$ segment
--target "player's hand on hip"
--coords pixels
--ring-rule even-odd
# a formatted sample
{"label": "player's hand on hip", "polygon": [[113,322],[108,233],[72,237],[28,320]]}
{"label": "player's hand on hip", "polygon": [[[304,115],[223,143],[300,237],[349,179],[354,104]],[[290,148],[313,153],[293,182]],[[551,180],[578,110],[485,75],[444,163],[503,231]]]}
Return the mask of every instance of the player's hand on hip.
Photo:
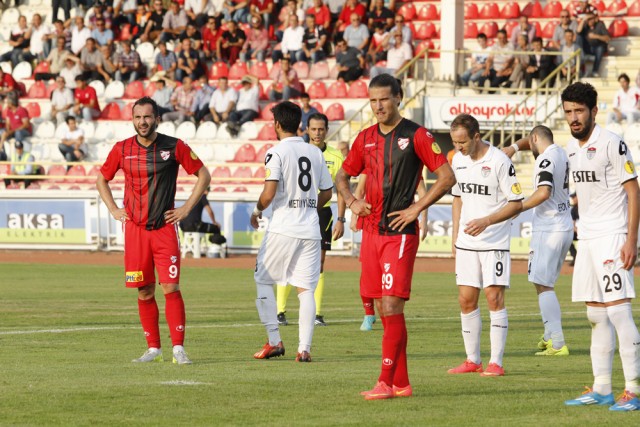
{"label": "player's hand on hip", "polygon": [[401,231],[408,225],[414,223],[417,218],[420,212],[412,207],[409,208],[399,211],[392,212],[387,215],[390,217],[395,217],[389,224],[390,228],[396,231]]}
{"label": "player's hand on hip", "polygon": [[362,199],[357,199],[351,203],[350,208],[353,214],[363,217],[367,216],[371,214],[371,204],[366,203],[366,201]]}
{"label": "player's hand on hip", "polygon": [[482,218],[478,219],[475,219],[467,223],[464,232],[472,236],[476,236],[480,234],[490,225],[490,221],[486,218]]}
{"label": "player's hand on hip", "polygon": [[337,221],[334,226],[333,230],[333,234],[332,237],[334,241],[338,240],[343,236],[344,232],[344,225],[341,221]]}
{"label": "player's hand on hip", "polygon": [[180,207],[172,210],[165,211],[165,222],[171,224],[175,224],[182,220],[187,216],[189,212],[184,205]]}
{"label": "player's hand on hip", "polygon": [[114,219],[123,223],[130,219],[129,218],[125,209],[126,208],[120,208],[111,213]]}
{"label": "player's hand on hip", "polygon": [[258,229],[259,227],[259,219],[262,219],[262,213],[261,213],[258,215],[251,214],[250,221],[251,226],[255,229]]}
{"label": "player's hand on hip", "polygon": [[630,240],[627,240],[620,250],[620,257],[623,264],[623,268],[626,270],[629,270],[633,268],[635,263],[637,259],[637,248],[634,242]]}

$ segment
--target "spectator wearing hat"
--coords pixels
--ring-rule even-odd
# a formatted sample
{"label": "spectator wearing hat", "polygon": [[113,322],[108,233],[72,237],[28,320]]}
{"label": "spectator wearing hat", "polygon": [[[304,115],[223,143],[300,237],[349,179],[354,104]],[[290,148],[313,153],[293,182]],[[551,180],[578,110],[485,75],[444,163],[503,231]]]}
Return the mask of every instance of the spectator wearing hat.
{"label": "spectator wearing hat", "polygon": [[[11,159],[11,168],[10,175],[21,175],[26,176],[39,174],[40,170],[35,164],[34,166],[35,159],[33,155],[24,149],[24,143],[20,141],[16,141],[14,145],[15,149]],[[13,178],[4,180],[7,187],[12,184],[17,184],[24,181],[24,188],[28,188],[32,184],[32,179]]]}
{"label": "spectator wearing hat", "polygon": [[86,121],[91,121],[98,118],[100,114],[100,109],[95,89],[87,84],[87,80],[84,76],[80,75],[75,78],[76,88],[74,93],[75,103],[73,108],[71,110],[69,114],[77,118],[81,118]]}
{"label": "spectator wearing hat", "polygon": [[0,146],[4,145],[4,142],[12,138],[19,142],[24,143],[26,138],[32,135],[32,128],[28,112],[25,108],[19,105],[17,96],[12,95],[5,98],[5,104],[6,106],[3,114],[5,122],[5,128],[0,136]]}
{"label": "spectator wearing hat", "polygon": [[[68,116],[65,121],[66,121],[68,128],[65,132],[58,147],[65,160],[69,163],[81,161],[85,158],[88,152],[88,148],[84,137],[84,133],[83,129],[78,127],[76,118],[72,116]],[[68,169],[72,166],[68,165]]]}
{"label": "spectator wearing hat", "polygon": [[242,125],[247,122],[255,120],[259,115],[259,78],[249,75],[242,76],[242,87],[238,92],[238,98],[235,110],[230,113],[227,124],[229,132],[232,136],[237,136]]}
{"label": "spectator wearing hat", "polygon": [[240,59],[244,62],[248,62],[255,59],[261,62],[265,60],[266,55],[269,44],[269,38],[267,29],[263,26],[261,17],[259,16],[252,16],[251,21],[251,27],[247,35],[247,38],[240,53]]}

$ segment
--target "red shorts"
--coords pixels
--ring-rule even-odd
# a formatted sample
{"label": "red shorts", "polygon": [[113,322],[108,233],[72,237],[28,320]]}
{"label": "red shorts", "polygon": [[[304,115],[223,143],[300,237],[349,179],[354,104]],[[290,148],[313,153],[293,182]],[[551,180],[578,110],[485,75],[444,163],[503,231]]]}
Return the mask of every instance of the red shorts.
{"label": "red shorts", "polygon": [[125,249],[124,253],[125,263],[125,283],[126,287],[136,288],[155,283],[154,266],[157,270],[160,284],[178,284],[180,276],[180,249],[177,226],[170,224],[156,230],[148,230],[135,224],[131,220],[124,223],[124,235]]}
{"label": "red shorts", "polygon": [[413,270],[419,242],[418,235],[403,235],[383,236],[363,231],[360,256],[362,267],[360,286],[361,296],[378,299],[384,296],[395,296],[408,300],[410,296]]}

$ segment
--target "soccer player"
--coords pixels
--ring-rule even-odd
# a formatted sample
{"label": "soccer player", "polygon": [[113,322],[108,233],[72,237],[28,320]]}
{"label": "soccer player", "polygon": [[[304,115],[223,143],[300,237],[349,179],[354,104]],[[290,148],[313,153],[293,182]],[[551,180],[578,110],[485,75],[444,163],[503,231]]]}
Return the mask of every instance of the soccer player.
{"label": "soccer player", "polygon": [[[199,200],[210,181],[209,172],[197,156],[183,141],[157,132],[157,127],[161,120],[157,104],[148,96],[135,101],[132,111],[132,121],[137,134],[115,144],[100,171],[96,184],[100,196],[114,218],[123,223],[125,243],[125,286],[138,289],[138,304],[140,319],[148,347],[147,351],[133,362],[163,361],[159,327],[159,312],[155,297],[155,267],[159,277],[159,283],[165,297],[165,313],[173,346],[173,364],[192,364],[183,347],[185,332],[185,308],[179,285],[180,275],[180,250],[177,225],[180,220],[184,219]],[[174,208],[177,176],[180,165],[190,174],[197,176],[197,181],[188,200],[180,208]],[[115,203],[109,184],[119,169],[124,170],[125,180],[124,206],[120,207]]]}
{"label": "soccer player", "polygon": [[[315,326],[326,326],[321,310],[324,285],[324,265],[327,250],[331,250],[331,241],[340,239],[344,233],[345,213],[346,207],[342,196],[338,193],[337,199],[338,209],[337,222],[333,224],[333,215],[330,205],[330,200],[319,212],[319,222],[322,239],[321,244],[321,266],[319,280],[314,293],[316,307]],[[341,152],[325,143],[328,130],[328,118],[324,114],[316,113],[308,117],[306,127],[309,138],[309,142],[317,147],[322,151],[325,162],[333,181],[344,160]],[[286,302],[290,293],[292,285],[277,286],[277,296],[278,324],[285,326],[289,323],[286,318]]]}
{"label": "soccer player", "polygon": [[[507,156],[489,143],[482,140],[478,122],[472,115],[460,114],[452,121],[450,134],[453,143],[460,151],[453,156],[452,166],[458,183],[451,191],[454,197],[452,210],[453,232],[452,236],[456,278],[461,314],[462,332],[467,358],[462,364],[449,370],[450,375],[479,372],[484,376],[504,376],[503,356],[508,330],[508,319],[504,301],[505,289],[509,287],[510,273],[510,219],[522,210],[522,191],[516,177],[515,167]],[[484,372],[480,352],[480,341],[482,325],[478,302],[481,289],[484,290],[490,312],[491,359]]]}
{"label": "soccer player", "polygon": [[547,126],[535,126],[529,134],[530,147],[536,159],[534,173],[534,193],[523,201],[523,211],[533,208],[533,232],[530,244],[528,279],[535,286],[538,296],[538,300],[544,326],[544,333],[538,345],[539,350],[535,355],[546,356],[569,356],[569,351],[565,343],[561,319],[561,310],[554,288],[567,252],[573,241],[573,224],[569,196],[569,162],[565,151],[554,143],[552,131]]}
{"label": "soccer player", "polygon": [[333,184],[321,150],[296,136],[302,115],[300,107],[286,100],[273,107],[275,129],[280,143],[268,150],[265,159],[266,176],[263,190],[250,219],[252,226],[257,229],[263,210],[272,205],[273,214],[258,253],[254,276],[257,289],[257,310],[268,335],[268,341],[261,350],[253,354],[256,359],[266,359],[286,354],[278,328],[276,299],[273,288],[274,283],[283,286],[290,284],[297,288],[300,303],[299,320],[299,343],[296,362],[311,362],[310,352],[316,314],[314,294],[320,273],[321,245],[318,210],[328,202],[332,195]]}
{"label": "soccer player", "polygon": [[[592,327],[590,352],[595,383],[582,396],[565,401],[565,405],[611,405],[610,411],[631,411],[640,409],[640,336],[632,315],[631,301],[635,296],[633,269],[637,254],[640,195],[633,159],[626,144],[619,137],[596,124],[597,104],[597,91],[588,83],[576,82],[566,87],[561,96],[565,117],[572,135],[567,145],[570,171],[579,201],[579,250],[576,259],[572,285],[572,301],[585,301],[587,308],[587,317]],[[616,333],[619,343],[619,350],[625,381],[625,390],[615,404],[612,392],[612,367],[616,344]],[[527,149],[527,140],[517,143],[520,149]]]}
{"label": "soccer player", "polygon": [[[381,375],[373,389],[362,393],[367,400],[385,399],[412,395],[406,361],[407,333],[403,308],[410,296],[413,268],[419,240],[417,218],[420,212],[440,199],[455,183],[453,172],[432,135],[423,127],[402,117],[399,111],[401,100],[401,88],[399,82],[390,74],[381,74],[372,79],[369,85],[370,105],[378,123],[360,132],[336,178],[336,184],[352,213],[364,217],[361,257],[362,263],[361,282],[368,288],[362,292],[366,296],[374,298],[383,326]],[[422,174],[423,164],[436,174],[437,180],[424,197],[414,203],[414,195]],[[356,176],[367,170],[366,199],[355,198],[350,189],[349,182],[350,176]]]}

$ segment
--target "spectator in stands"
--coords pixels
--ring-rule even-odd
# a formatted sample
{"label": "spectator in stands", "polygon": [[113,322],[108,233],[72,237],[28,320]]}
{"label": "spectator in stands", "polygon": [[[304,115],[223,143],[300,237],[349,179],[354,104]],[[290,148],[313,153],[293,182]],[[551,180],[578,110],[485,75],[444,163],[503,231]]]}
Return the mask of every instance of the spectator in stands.
{"label": "spectator in stands", "polygon": [[82,161],[86,156],[88,152],[88,148],[84,137],[84,133],[83,129],[78,127],[76,118],[72,116],[68,116],[65,121],[68,127],[64,134],[58,147],[60,152],[68,163],[67,170],[71,168],[70,163]]}
{"label": "spectator in stands", "polygon": [[259,18],[260,22],[264,24],[263,27],[268,31],[271,24],[271,17],[274,11],[274,0],[251,0],[249,8],[250,18],[250,22],[253,23],[253,18]]}
{"label": "spectator in stands", "polygon": [[286,101],[290,99],[299,97],[302,91],[302,86],[296,72],[291,66],[290,60],[287,58],[282,58],[280,61],[280,67],[271,85],[269,92],[269,99],[272,101],[276,101],[281,100]]}
{"label": "spectator in stands", "polygon": [[189,22],[186,27],[184,31],[178,36],[178,40],[181,42],[186,38],[190,39],[192,43],[192,48],[197,50],[201,50],[202,39],[202,35],[200,31],[196,27],[193,23]]}
{"label": "spectator in stands", "polygon": [[296,63],[298,52],[302,52],[304,33],[305,31],[303,27],[299,25],[298,17],[295,15],[289,15],[288,20],[288,26],[284,31],[280,48],[273,51],[272,60],[274,63],[278,61],[282,58],[288,58],[291,64]]}
{"label": "spectator in stands", "polygon": [[107,82],[111,80],[111,76],[105,71],[104,62],[105,57],[101,51],[97,48],[97,44],[93,38],[87,39],[85,47],[81,50],[80,57],[80,62],[84,77],[90,81],[95,80],[99,80]]}
{"label": "spectator in stands", "polygon": [[[574,31],[570,29],[566,29],[564,34],[565,38],[564,44],[561,50],[562,51],[562,55],[561,59],[562,63],[570,59],[574,52],[581,50],[579,55],[581,64],[583,61],[583,52],[580,48],[576,42],[576,35]],[[566,79],[569,74],[576,75],[578,74],[577,66],[578,62],[575,57],[573,60],[561,69],[560,73],[561,79]]]}
{"label": "spectator in stands", "polygon": [[323,0],[313,0],[313,5],[306,10],[306,16],[312,15],[315,17],[315,21],[316,25],[323,27],[327,33],[328,36],[331,29],[331,21],[332,23],[331,13],[329,9],[323,2]]}
{"label": "spectator in stands", "polygon": [[[413,41],[413,34],[410,27],[405,24],[404,18],[401,14],[396,14],[394,21],[395,25],[390,31],[390,33],[393,32],[401,31],[403,38],[403,42],[407,43],[411,45]],[[390,41],[392,45],[396,41],[392,39]]]}
{"label": "spectator in stands", "polygon": [[[609,7],[602,12],[602,16],[615,17],[626,16],[628,12],[628,7],[625,0],[613,0],[609,5]],[[619,4],[621,4],[616,11],[617,12],[611,12],[610,10],[612,7],[614,3]]]}
{"label": "spectator in stands", "polygon": [[192,106],[196,91],[193,87],[191,78],[187,76],[183,78],[181,86],[175,88],[171,96],[171,102],[173,107],[173,111],[162,114],[162,121],[174,121],[175,124],[178,125],[192,116],[191,107]]}
{"label": "spectator in stands", "polygon": [[192,116],[191,117],[196,124],[199,124],[203,121],[208,121],[213,120],[209,110],[209,105],[214,89],[209,83],[207,75],[203,75],[199,77],[198,82],[200,86],[197,90],[191,107]]}
{"label": "spectator in stands", "polygon": [[[24,143],[20,141],[16,140],[14,144],[15,149],[12,155],[11,162],[12,162],[10,171],[11,175],[20,175],[24,176],[35,175],[40,175],[40,168],[34,164],[35,160],[34,156],[29,152],[24,149]],[[5,186],[7,187],[12,184],[19,184],[20,182],[24,182],[24,189],[28,188],[31,184],[33,179],[15,178],[5,179]]]}
{"label": "spectator in stands", "polygon": [[20,93],[20,90],[17,83],[10,73],[5,73],[4,70],[0,66],[0,100],[2,100],[9,96],[13,96],[18,97]]}
{"label": "spectator in stands", "polygon": [[613,123],[620,123],[624,120],[626,120],[627,124],[631,124],[639,120],[640,120],[640,89],[635,86],[630,86],[630,78],[625,72],[619,75],[618,80],[620,87],[613,100],[613,111],[608,112],[607,121],[607,125]]}
{"label": "spectator in stands", "polygon": [[309,142],[309,136],[307,130],[307,126],[309,117],[320,112],[310,104],[310,95],[306,93],[302,93],[300,96],[302,114],[301,119],[300,125],[298,131],[298,136],[300,136],[306,141],[304,142]]}
{"label": "spectator in stands", "polygon": [[267,30],[262,24],[262,18],[258,15],[251,17],[251,27],[247,35],[247,38],[240,53],[240,60],[247,63],[251,61],[251,60],[264,61],[266,56],[269,45],[269,38]]}
{"label": "spectator in stands", "polygon": [[97,27],[97,21],[101,19],[105,21],[105,28],[109,29],[116,28],[113,24],[112,19],[111,11],[112,11],[111,7],[107,8],[106,4],[102,2],[96,2],[91,9],[88,10],[84,18],[85,24],[91,31],[95,30]]}
{"label": "spectator in stands", "polygon": [[76,78],[83,74],[82,70],[80,66],[80,59],[73,55],[68,55],[65,59],[65,67],[61,70],[59,75],[65,79],[65,85],[72,90],[76,88]]}
{"label": "spectator in stands", "polygon": [[96,28],[92,32],[92,37],[96,42],[100,46],[101,46],[113,43],[114,39],[114,35],[112,29],[106,28],[106,24],[104,18],[100,18],[96,20]]}
{"label": "spectator in stands", "polygon": [[132,36],[131,40],[135,45],[144,32],[147,24],[150,20],[151,12],[148,8],[148,5],[145,3],[138,3],[135,20],[135,26],[132,27],[130,32]]}
{"label": "spectator in stands", "polygon": [[393,75],[412,59],[413,55],[412,49],[410,45],[402,41],[402,34],[398,32],[392,35],[396,42],[395,45],[388,49],[387,54],[387,62],[386,67],[375,66],[370,69],[370,78],[373,78],[381,74],[388,74]]}
{"label": "spectator in stands", "polygon": [[560,24],[555,27],[553,36],[549,43],[549,46],[557,50],[561,51],[566,44],[566,40],[565,35],[566,30],[571,30],[575,32],[577,30],[578,24],[576,20],[572,19],[568,10],[562,10],[560,14]]}
{"label": "spectator in stands", "polygon": [[485,33],[479,33],[476,38],[478,45],[478,50],[473,52],[471,58],[471,67],[464,72],[459,77],[458,84],[462,86],[468,86],[471,81],[475,85],[480,78],[484,70],[485,70],[486,62],[489,56],[490,49],[487,45],[487,37]]}
{"label": "spectator in stands", "polygon": [[4,142],[12,138],[19,142],[24,143],[27,137],[32,136],[32,127],[28,112],[25,108],[19,105],[17,96],[13,94],[5,98],[5,108],[3,112],[3,116],[5,124],[5,128],[1,130],[0,141],[0,146],[3,146]]}
{"label": "spectator in stands", "polygon": [[247,122],[255,120],[259,115],[259,79],[251,75],[244,75],[241,81],[242,87],[238,92],[238,99],[235,109],[229,115],[227,126],[230,135],[237,136],[240,131],[242,125]]}
{"label": "spectator in stands", "polygon": [[111,82],[115,78],[115,74],[118,68],[117,64],[119,54],[113,50],[116,48],[113,44],[108,44],[99,47],[100,53],[101,51],[103,57],[103,61],[101,67],[104,74],[106,74],[105,79],[106,82]]}
{"label": "spectator in stands", "polygon": [[21,60],[24,53],[24,50],[29,48],[30,41],[27,36],[28,28],[26,17],[22,14],[18,19],[17,25],[11,29],[10,38],[8,44],[13,49],[0,55],[0,62],[11,61],[12,67],[15,67]]}
{"label": "spectator in stands", "polygon": [[171,97],[173,93],[174,89],[174,83],[171,79],[167,81],[163,79],[156,76],[153,76],[150,80],[154,85],[156,90],[154,92],[151,97],[158,105],[159,115],[162,117],[165,113],[173,112],[173,105],[171,101]]}
{"label": "spectator in stands", "polygon": [[53,22],[53,28],[51,32],[47,35],[48,41],[50,45],[49,52],[57,47],[57,43],[58,37],[63,37],[65,40],[64,49],[71,51],[71,31],[65,27],[63,22],[61,20],[57,20]]}
{"label": "spectator in stands", "polygon": [[375,65],[380,61],[386,61],[387,55],[387,50],[390,45],[389,43],[390,33],[385,31],[385,24],[381,22],[374,23],[374,32],[373,32],[366,57],[366,61],[368,64]]}
{"label": "spectator in stands", "polygon": [[162,27],[162,31],[159,37],[160,40],[165,42],[176,39],[181,32],[185,29],[188,22],[188,17],[184,9],[182,9],[177,1],[173,0],[170,5],[169,11],[164,16]]}
{"label": "spectator in stands", "polygon": [[214,92],[209,103],[209,109],[213,118],[213,122],[219,125],[227,121],[231,112],[235,108],[238,96],[237,92],[232,88],[228,86],[228,77],[219,77],[217,88]]}
{"label": "spectator in stands", "polygon": [[206,23],[208,19],[209,13],[213,8],[213,1],[193,0],[184,0],[184,9],[189,19],[190,23],[194,24],[198,28],[203,27]]}
{"label": "spectator in stands", "polygon": [[209,16],[206,24],[202,31],[202,47],[204,55],[204,59],[214,62],[218,60],[217,53],[217,43],[222,34],[222,30],[219,28],[217,20],[214,16]]}
{"label": "spectator in stands", "polygon": [[299,8],[296,0],[287,0],[286,6],[281,9],[278,15],[278,21],[279,23],[278,28],[275,32],[276,37],[277,41],[281,42],[283,37],[283,33],[285,29],[289,26],[289,16],[294,15],[298,16],[298,22],[304,22],[305,14],[303,9]]}
{"label": "spectator in stands", "polygon": [[30,40],[29,45],[29,49],[25,50],[22,57],[22,60],[30,62],[35,60],[40,61],[44,59],[48,54],[51,46],[47,42],[48,36],[51,31],[49,26],[43,24],[42,16],[37,13],[32,16],[32,24],[24,36]]}
{"label": "spectator in stands", "polygon": [[113,0],[113,22],[112,24],[113,28],[118,29],[124,25],[128,24],[132,27],[135,26],[135,18],[137,6],[137,0]]}
{"label": "spectator in stands", "polygon": [[56,87],[51,94],[51,106],[50,119],[54,120],[59,124],[65,120],[69,112],[74,105],[74,95],[70,88],[65,87],[65,80],[62,76],[58,76],[55,80]]}
{"label": "spectator in stands", "polygon": [[[526,88],[531,88],[533,79],[538,79],[542,82],[544,80],[551,74],[555,67],[555,56],[547,55],[548,50],[544,48],[542,38],[538,37],[534,37],[532,44],[532,49],[533,51],[529,57],[529,64],[525,71],[525,84]],[[555,76],[546,84],[552,88],[555,84]]]}
{"label": "spectator in stands", "polygon": [[140,56],[136,51],[132,49],[130,40],[125,40],[120,43],[122,48],[122,52],[118,54],[117,68],[115,75],[116,80],[124,82],[126,79],[130,83],[141,78],[144,72]]}
{"label": "spectator in stands", "polygon": [[328,35],[323,27],[316,24],[315,15],[308,15],[306,18],[306,28],[304,29],[302,51],[298,51],[298,60],[307,62],[310,60],[314,64],[325,59],[326,57],[326,49],[328,41]]}
{"label": "spectator in stands", "polygon": [[245,33],[240,29],[235,21],[229,21],[227,24],[227,30],[223,32],[217,43],[217,55],[219,59],[226,61],[231,65],[235,63],[239,57],[239,54],[243,46],[246,39]]}
{"label": "spectator in stands", "polygon": [[519,24],[513,28],[511,35],[510,42],[512,46],[517,46],[517,37],[521,34],[526,34],[528,38],[528,43],[531,44],[533,39],[536,35],[536,30],[535,26],[529,23],[527,15],[521,15],[519,18]]}
{"label": "spectator in stands", "polygon": [[528,40],[528,34],[522,33],[517,38],[517,45],[515,48],[518,53],[514,53],[514,61],[513,70],[508,80],[502,83],[500,87],[519,89],[521,83],[525,78],[526,71],[530,65],[530,48]]}
{"label": "spectator in stands", "polygon": [[501,29],[497,33],[496,41],[491,48],[491,54],[485,65],[485,70],[478,81],[479,87],[483,87],[486,80],[490,80],[491,87],[499,87],[503,82],[507,81],[513,71],[514,57],[510,52],[514,51],[514,47],[507,41],[507,34],[505,30]]}
{"label": "spectator in stands", "polygon": [[165,42],[161,41],[158,44],[159,51],[155,58],[154,62],[154,66],[152,68],[152,74],[156,74],[159,70],[165,72],[166,77],[172,80],[175,78],[175,74],[177,67],[178,61],[176,56],[174,52],[168,50]]}
{"label": "spectator in stands", "polygon": [[42,80],[47,81],[56,77],[63,68],[67,56],[71,55],[71,52],[65,49],[65,37],[59,37],[56,39],[57,45],[49,53],[44,62],[49,65],[49,72],[43,73],[35,73],[35,80],[37,81]]}
{"label": "spectator in stands", "polygon": [[75,24],[72,28],[71,33],[71,51],[76,55],[80,55],[80,53],[85,46],[88,39],[91,38],[91,30],[84,25],[84,19],[78,15],[74,20]]}
{"label": "spectator in stands", "polygon": [[360,16],[356,13],[351,13],[351,23],[344,29],[343,39],[347,42],[348,46],[354,47],[360,50],[364,55],[369,39],[369,31],[366,25],[361,22]]}
{"label": "spectator in stands", "polygon": [[223,7],[223,14],[226,21],[230,21],[232,20],[239,24],[243,22],[247,22],[247,18],[249,15],[249,0],[227,0]]}
{"label": "spectator in stands", "polygon": [[177,81],[182,81],[185,76],[189,76],[193,82],[205,73],[204,67],[200,60],[200,56],[198,51],[192,47],[192,40],[186,37],[181,43],[181,49],[177,56],[178,60],[177,68],[175,73]]}
{"label": "spectator in stands", "polygon": [[587,73],[587,76],[599,77],[599,70],[602,59],[607,51],[610,38],[607,28],[602,21],[600,21],[596,13],[590,13],[586,15],[585,20],[581,21],[578,27],[578,33],[582,39],[582,46],[586,55],[593,55],[595,58],[593,64],[593,68],[591,73]]}
{"label": "spectator in stands", "polygon": [[63,11],[64,20],[69,21],[71,17],[70,15],[71,7],[71,0],[52,0],[52,21],[58,20],[58,12],[61,7]]}
{"label": "spectator in stands", "polygon": [[81,118],[85,121],[91,121],[98,118],[100,114],[100,108],[95,89],[87,84],[87,78],[79,74],[75,79],[76,86],[74,94],[75,102],[74,106],[70,112],[71,115],[77,118]]}
{"label": "spectator in stands", "polygon": [[597,9],[593,5],[589,4],[589,0],[583,0],[578,2],[578,3],[574,9],[574,13],[578,20],[584,20],[588,14],[597,13]]}
{"label": "spectator in stands", "polygon": [[366,7],[361,3],[357,0],[346,0],[343,7],[340,12],[338,19],[334,28],[335,28],[337,32],[335,36],[340,37],[343,35],[339,32],[340,27],[344,24],[352,23],[351,17],[353,13],[358,14],[361,23],[366,17]]}
{"label": "spectator in stands", "polygon": [[164,17],[167,13],[163,6],[162,0],[152,0],[153,8],[152,12],[146,25],[143,33],[140,37],[141,42],[155,42],[161,33],[163,29]]}
{"label": "spectator in stands", "polygon": [[336,65],[338,72],[337,80],[349,83],[356,80],[361,77],[364,71],[364,58],[359,49],[347,45],[346,41],[343,39],[338,39],[336,42]]}
{"label": "spectator in stands", "polygon": [[373,7],[373,9],[369,12],[368,17],[368,27],[371,32],[375,29],[374,25],[379,22],[383,23],[387,31],[391,29],[394,25],[394,21],[395,15],[389,8],[385,7],[384,0],[376,0],[371,2]]}

